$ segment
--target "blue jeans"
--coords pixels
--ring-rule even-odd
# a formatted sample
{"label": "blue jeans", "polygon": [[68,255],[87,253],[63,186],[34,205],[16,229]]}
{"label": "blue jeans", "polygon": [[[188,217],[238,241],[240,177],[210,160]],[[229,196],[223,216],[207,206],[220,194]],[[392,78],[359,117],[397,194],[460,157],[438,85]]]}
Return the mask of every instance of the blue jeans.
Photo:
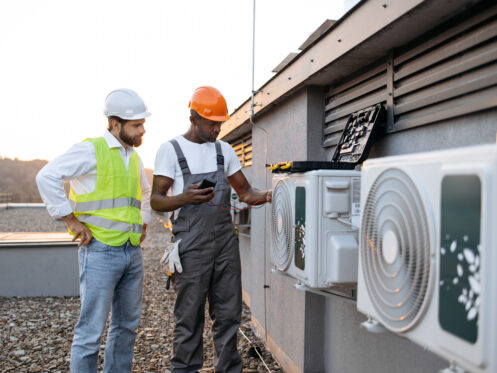
{"label": "blue jeans", "polygon": [[83,373],[97,372],[98,353],[102,334],[104,330],[108,315],[111,309],[111,319],[106,343],[104,361],[104,372],[130,372],[131,368],[136,332],[140,318],[141,308],[143,277],[143,266],[141,248],[133,246],[129,241],[121,246],[110,246],[93,239],[87,246],[81,246],[78,253],[81,309],[79,319],[74,330],[74,337],[71,352],[70,370],[74,373]]}

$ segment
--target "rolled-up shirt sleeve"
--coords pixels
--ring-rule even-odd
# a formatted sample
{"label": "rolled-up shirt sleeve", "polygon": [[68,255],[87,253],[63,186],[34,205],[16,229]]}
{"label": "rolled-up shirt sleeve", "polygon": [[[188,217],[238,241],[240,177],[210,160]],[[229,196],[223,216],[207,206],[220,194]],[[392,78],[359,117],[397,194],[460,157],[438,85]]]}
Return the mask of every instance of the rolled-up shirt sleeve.
{"label": "rolled-up shirt sleeve", "polygon": [[59,218],[68,215],[73,211],[64,191],[64,181],[73,179],[86,174],[91,170],[96,168],[96,163],[94,145],[88,141],[76,144],[65,153],[57,157],[42,168],[36,177],[36,182],[41,196],[47,207],[48,213],[55,218]]}

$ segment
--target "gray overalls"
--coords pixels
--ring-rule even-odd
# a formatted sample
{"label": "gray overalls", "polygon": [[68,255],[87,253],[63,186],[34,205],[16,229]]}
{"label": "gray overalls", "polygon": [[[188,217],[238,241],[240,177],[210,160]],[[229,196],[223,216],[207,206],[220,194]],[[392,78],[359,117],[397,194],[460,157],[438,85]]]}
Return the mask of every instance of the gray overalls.
{"label": "gray overalls", "polygon": [[205,301],[209,300],[209,313],[213,323],[212,328],[215,350],[215,369],[216,373],[227,372],[241,372],[243,367],[237,347],[237,332],[241,319],[241,268],[237,237],[233,226],[229,209],[231,190],[224,169],[224,159],[219,141],[215,143],[217,158],[217,171],[192,175],[182,151],[176,140],[171,141],[176,152],[183,176],[185,191],[188,185],[200,183],[204,176],[208,176],[217,180],[214,197],[211,202],[222,207],[220,208],[208,203],[197,205],[186,205],[182,207],[178,216],[173,222],[174,240],[182,239],[179,250],[183,273],[174,273],[172,281],[177,295],[174,312],[175,324],[171,370],[175,372],[196,372],[203,367],[203,336]]}

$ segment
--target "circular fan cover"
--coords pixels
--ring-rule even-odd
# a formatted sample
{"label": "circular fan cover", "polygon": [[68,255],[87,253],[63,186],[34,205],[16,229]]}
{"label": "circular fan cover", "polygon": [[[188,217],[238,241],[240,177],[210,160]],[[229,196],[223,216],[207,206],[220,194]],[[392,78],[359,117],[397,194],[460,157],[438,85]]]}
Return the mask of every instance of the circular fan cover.
{"label": "circular fan cover", "polygon": [[431,253],[429,226],[421,197],[415,185],[406,173],[398,169],[390,169],[385,171],[376,179],[369,192],[363,211],[361,233],[361,248],[360,252],[363,272],[368,293],[382,323],[393,332],[404,332],[414,326],[424,310],[433,276],[433,264],[430,259]]}
{"label": "circular fan cover", "polygon": [[272,251],[274,264],[278,270],[286,270],[291,263],[293,251],[291,245],[292,241],[291,237],[292,231],[292,212],[290,194],[289,188],[287,184],[284,180],[277,181],[277,183],[272,196],[272,224],[271,228],[272,232]]}

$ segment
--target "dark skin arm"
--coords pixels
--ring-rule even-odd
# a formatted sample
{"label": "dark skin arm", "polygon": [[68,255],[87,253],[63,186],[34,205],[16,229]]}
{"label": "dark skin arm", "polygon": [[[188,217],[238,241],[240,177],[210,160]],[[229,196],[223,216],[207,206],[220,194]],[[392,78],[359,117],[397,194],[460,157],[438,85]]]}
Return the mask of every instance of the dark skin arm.
{"label": "dark skin arm", "polygon": [[[174,196],[167,196],[167,192],[172,185],[174,180],[168,177],[158,175],[154,175],[151,196],[151,207],[157,211],[173,211],[187,204],[200,204],[210,201],[214,195],[213,188],[198,189],[199,184],[190,185],[184,193]],[[263,191],[251,187],[243,173],[239,171],[227,178],[231,185],[235,190],[239,196],[241,201],[251,205],[256,205],[272,201],[272,194],[271,190]]]}
{"label": "dark skin arm", "polygon": [[246,203],[249,205],[259,205],[267,202],[271,203],[272,199],[272,190],[260,190],[252,187],[241,170],[227,178],[231,185],[238,195],[241,201]]}
{"label": "dark skin arm", "polygon": [[166,176],[154,175],[150,202],[152,209],[163,212],[168,211],[173,211],[185,205],[192,204],[201,204],[210,201],[214,196],[214,192],[212,187],[204,189],[198,189],[199,184],[195,184],[189,185],[183,193],[173,196],[168,196],[167,192],[172,185],[174,180]]}

